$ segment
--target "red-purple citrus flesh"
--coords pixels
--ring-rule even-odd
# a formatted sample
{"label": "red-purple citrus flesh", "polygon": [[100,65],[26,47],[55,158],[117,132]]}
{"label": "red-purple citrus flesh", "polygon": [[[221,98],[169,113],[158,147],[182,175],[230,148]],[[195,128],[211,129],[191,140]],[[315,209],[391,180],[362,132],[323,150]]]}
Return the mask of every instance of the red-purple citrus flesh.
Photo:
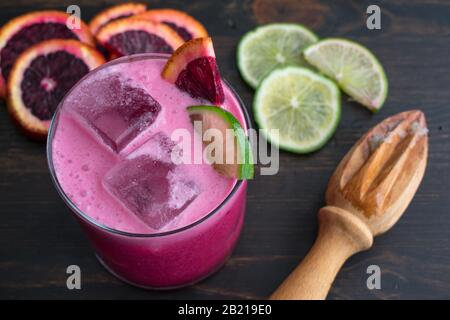
{"label": "red-purple citrus flesh", "polygon": [[199,38],[188,41],[184,44],[171,55],[162,72],[162,77],[168,81],[174,83],[180,89],[188,93],[195,98],[201,98],[209,101],[214,104],[219,105],[224,102],[224,94],[221,77],[215,56],[211,38]]}
{"label": "red-purple citrus flesh", "polygon": [[92,47],[75,40],[63,40],[55,39],[41,42],[27,49],[18,57],[11,70],[7,85],[8,93],[8,109],[12,117],[29,136],[39,139],[45,139],[50,122],[57,107],[62,99],[75,83],[91,70],[105,62],[101,54]]}

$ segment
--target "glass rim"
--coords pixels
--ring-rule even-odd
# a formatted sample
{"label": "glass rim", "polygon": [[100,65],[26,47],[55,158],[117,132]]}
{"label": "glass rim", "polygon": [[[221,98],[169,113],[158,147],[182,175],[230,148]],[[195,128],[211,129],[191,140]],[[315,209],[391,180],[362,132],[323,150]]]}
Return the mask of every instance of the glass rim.
{"label": "glass rim", "polygon": [[[59,112],[66,99],[74,89],[92,73],[113,65],[126,62],[131,62],[146,59],[166,59],[170,57],[170,54],[148,53],[136,54],[122,57],[106,63],[91,71],[80,79],[66,94],[59,104],[53,116],[49,127],[46,148],[47,160],[53,184],[56,188],[59,195],[67,206],[79,217],[89,224],[113,234],[130,237],[141,238],[155,238],[167,236],[183,232],[203,223],[222,209],[234,196],[244,183],[244,180],[237,180],[232,189],[222,202],[207,214],[201,218],[185,226],[164,232],[150,233],[134,233],[111,228],[104,224],[100,223],[78,208],[67,195],[60,184],[57,178],[53,162],[52,142],[55,131],[56,123],[59,116]],[[230,84],[223,77],[222,80],[227,86],[236,99],[243,114],[247,131],[252,129],[250,117],[241,98]]]}

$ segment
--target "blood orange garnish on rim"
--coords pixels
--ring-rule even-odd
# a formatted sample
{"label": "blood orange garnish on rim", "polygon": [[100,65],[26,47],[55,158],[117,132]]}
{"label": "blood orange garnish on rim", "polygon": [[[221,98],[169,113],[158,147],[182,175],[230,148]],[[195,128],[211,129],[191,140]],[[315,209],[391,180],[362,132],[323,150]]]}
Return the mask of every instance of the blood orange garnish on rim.
{"label": "blood orange garnish on rim", "polygon": [[12,117],[26,134],[35,139],[45,139],[51,119],[59,103],[72,86],[87,73],[105,62],[103,56],[94,48],[75,40],[63,40],[58,39],[44,41],[29,48],[19,56],[11,71],[7,84],[8,94],[8,110]]}
{"label": "blood orange garnish on rim", "polygon": [[100,43],[109,53],[111,59],[126,55],[141,53],[173,53],[184,41],[176,32],[166,25],[145,20],[134,17],[129,17],[111,22],[102,28],[97,35],[97,39]]}
{"label": "blood orange garnish on rim", "polygon": [[182,37],[184,41],[188,41],[192,39],[197,38],[207,37],[208,34],[204,26],[197,20],[191,16],[184,12],[178,10],[172,9],[155,9],[144,12],[137,17],[165,24],[172,28]]}
{"label": "blood orange garnish on rim", "polygon": [[28,48],[35,44],[45,40],[54,39],[73,39],[90,44],[94,44],[94,40],[87,26],[81,21],[80,28],[70,29],[66,26],[66,22],[69,17],[66,13],[58,11],[39,11],[22,15],[11,20],[0,29],[0,97],[5,96],[6,83],[14,63],[19,55]]}
{"label": "blood orange garnish on rim", "polygon": [[94,35],[104,26],[110,22],[118,19],[125,18],[145,12],[147,8],[146,4],[138,3],[124,3],[122,4],[116,5],[108,8],[104,10],[99,13],[93,18],[89,24],[89,28]]}
{"label": "blood orange garnish on rim", "polygon": [[218,68],[211,38],[200,38],[191,40],[187,42],[174,52],[167,62],[162,72],[162,77],[166,80],[175,84],[178,88],[187,92],[194,98],[202,98],[209,101],[214,104],[222,104],[224,101],[224,93],[220,73]]}

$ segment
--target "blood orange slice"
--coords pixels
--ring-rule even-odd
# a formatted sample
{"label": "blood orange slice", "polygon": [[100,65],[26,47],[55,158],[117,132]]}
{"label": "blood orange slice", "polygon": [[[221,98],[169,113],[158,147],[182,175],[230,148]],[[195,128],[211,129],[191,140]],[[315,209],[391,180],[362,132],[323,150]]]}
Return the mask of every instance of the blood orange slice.
{"label": "blood orange slice", "polygon": [[166,25],[145,20],[134,17],[130,17],[114,21],[101,28],[97,35],[97,39],[100,43],[109,53],[111,58],[116,58],[121,56],[139,53],[173,53],[184,41],[176,32]]}
{"label": "blood orange slice", "polygon": [[197,38],[207,37],[208,34],[205,28],[201,23],[191,16],[184,12],[172,9],[153,9],[155,10],[150,10],[138,16],[152,21],[165,24],[169,26],[173,29],[182,37],[184,41],[188,41],[192,39]]}
{"label": "blood orange slice", "polygon": [[224,100],[224,93],[221,79],[215,56],[212,40],[209,38],[199,38],[191,40],[187,42],[174,52],[167,62],[162,72],[162,77],[168,81],[175,84],[178,88],[187,92],[194,98],[202,98],[207,100],[214,104],[222,104]]}
{"label": "blood orange slice", "polygon": [[125,18],[145,12],[147,8],[146,4],[138,3],[125,3],[110,7],[102,11],[95,16],[90,22],[89,27],[91,31],[94,35],[104,26],[109,22],[123,18]]}
{"label": "blood orange slice", "polygon": [[80,28],[70,29],[66,26],[66,22],[69,17],[66,13],[58,11],[38,11],[14,18],[2,27],[0,31],[0,96],[5,96],[6,83],[13,65],[18,56],[24,51],[31,46],[42,41],[52,39],[72,39],[81,41],[90,44],[94,44],[94,40],[87,26],[81,21]]}
{"label": "blood orange slice", "polygon": [[46,137],[50,121],[59,103],[64,96],[78,80],[90,71],[105,62],[103,56],[94,48],[75,40],[57,40],[44,41],[29,48],[18,57],[12,69],[7,84],[8,94],[8,111],[24,132],[33,138],[42,139]]}

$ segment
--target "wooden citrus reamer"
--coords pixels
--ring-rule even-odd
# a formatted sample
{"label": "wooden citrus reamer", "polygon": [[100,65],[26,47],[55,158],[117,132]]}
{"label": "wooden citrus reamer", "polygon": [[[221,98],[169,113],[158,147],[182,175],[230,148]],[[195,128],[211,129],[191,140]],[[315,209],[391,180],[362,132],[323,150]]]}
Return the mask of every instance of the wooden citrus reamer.
{"label": "wooden citrus reamer", "polygon": [[428,149],[428,132],[424,115],[421,111],[413,110],[398,114],[386,119],[366,133],[345,156],[330,179],[326,194],[326,205],[318,212],[319,229],[317,239],[308,254],[272,295],[270,299],[325,299],[338,272],[346,260],[355,253],[368,249],[372,246],[373,237],[385,232],[395,224],[410,203],[423,177],[426,168]]}

